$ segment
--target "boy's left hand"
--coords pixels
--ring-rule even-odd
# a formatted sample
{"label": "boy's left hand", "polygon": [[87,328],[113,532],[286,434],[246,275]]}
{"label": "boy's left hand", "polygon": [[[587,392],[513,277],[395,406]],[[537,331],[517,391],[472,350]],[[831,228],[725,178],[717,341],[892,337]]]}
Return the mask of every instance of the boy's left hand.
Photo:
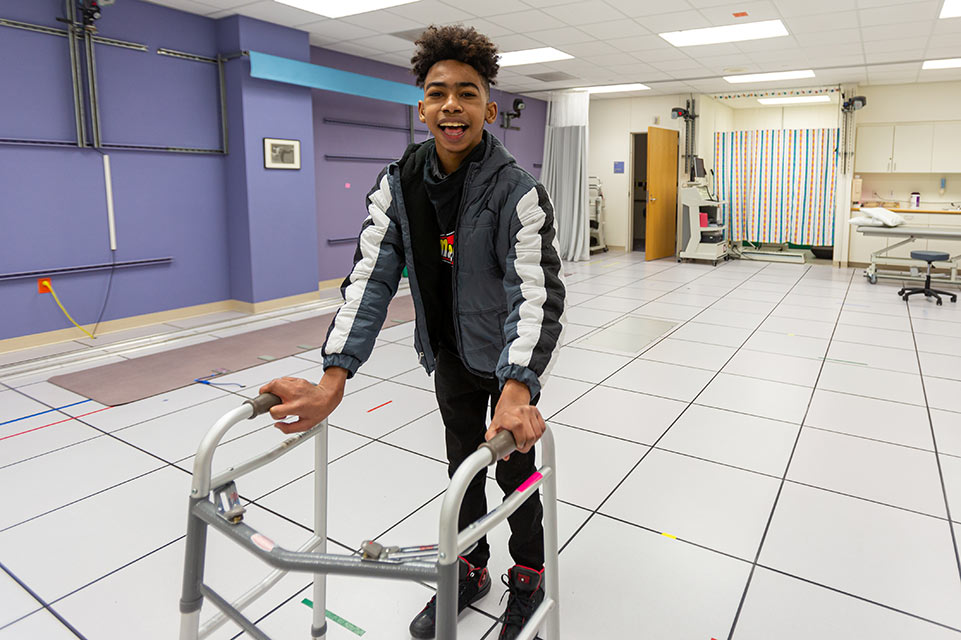
{"label": "boy's left hand", "polygon": [[485,434],[485,439],[489,441],[498,431],[507,430],[513,434],[517,450],[522,453],[528,453],[536,442],[543,434],[546,428],[545,422],[538,409],[530,404],[530,393],[527,385],[515,380],[508,380],[503,388],[488,430]]}

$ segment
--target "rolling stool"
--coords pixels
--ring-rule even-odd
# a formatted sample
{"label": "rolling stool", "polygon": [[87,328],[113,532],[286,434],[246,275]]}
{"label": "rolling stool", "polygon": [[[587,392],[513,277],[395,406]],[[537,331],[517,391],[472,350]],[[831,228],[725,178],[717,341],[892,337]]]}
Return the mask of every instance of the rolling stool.
{"label": "rolling stool", "polygon": [[950,296],[952,302],[957,302],[957,295],[946,291],[931,289],[931,275],[932,263],[935,261],[946,261],[950,259],[950,254],[943,252],[918,250],[909,252],[912,259],[927,261],[927,270],[925,283],[923,288],[902,288],[898,293],[906,302],[910,295],[922,293],[927,297],[934,297],[937,301],[937,305],[942,305],[941,295]]}

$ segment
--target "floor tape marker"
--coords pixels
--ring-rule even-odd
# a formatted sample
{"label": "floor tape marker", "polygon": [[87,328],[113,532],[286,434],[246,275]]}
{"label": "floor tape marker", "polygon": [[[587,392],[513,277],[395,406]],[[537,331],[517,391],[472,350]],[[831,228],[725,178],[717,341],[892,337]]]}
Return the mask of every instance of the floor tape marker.
{"label": "floor tape marker", "polygon": [[[325,616],[329,619],[359,636],[363,636],[366,632],[362,629],[333,613],[329,610],[325,610]],[[301,602],[312,609],[314,605],[310,599],[304,598]]]}
{"label": "floor tape marker", "polygon": [[27,419],[74,406],[93,401],[88,399],[85,400],[40,412],[19,418],[10,420],[4,422],[0,422],[0,426],[2,426]]}
{"label": "floor tape marker", "polygon": [[667,533],[663,533],[662,531],[661,535],[669,538],[674,540],[678,539],[674,535]]}
{"label": "floor tape marker", "polygon": [[386,402],[373,408],[368,410],[367,413],[369,413],[375,410],[385,406],[393,402],[390,400]]}
{"label": "floor tape marker", "polygon": [[52,426],[77,419],[97,413],[113,408],[112,406],[110,407],[106,407],[98,410],[72,417],[52,423],[31,429],[18,433],[2,437],[0,437],[0,441],[1,441]]}

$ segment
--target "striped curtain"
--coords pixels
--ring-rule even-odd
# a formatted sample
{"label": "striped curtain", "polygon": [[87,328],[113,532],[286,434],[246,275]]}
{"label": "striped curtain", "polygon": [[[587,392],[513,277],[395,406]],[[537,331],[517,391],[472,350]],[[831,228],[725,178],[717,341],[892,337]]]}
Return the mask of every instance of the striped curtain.
{"label": "striped curtain", "polygon": [[834,241],[834,211],[838,164],[838,129],[792,129],[719,132],[715,134],[715,190],[719,199],[725,202],[726,216],[731,226],[730,239],[737,241],[810,245],[832,245]]}

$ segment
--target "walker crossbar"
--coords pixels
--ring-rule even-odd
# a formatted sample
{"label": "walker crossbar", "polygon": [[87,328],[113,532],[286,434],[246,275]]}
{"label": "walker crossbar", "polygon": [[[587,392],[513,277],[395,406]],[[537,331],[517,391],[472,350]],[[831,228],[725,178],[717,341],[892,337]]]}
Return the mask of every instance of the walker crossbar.
{"label": "walker crossbar", "polygon": [[[530,640],[546,620],[547,626],[546,640],[559,640],[556,494],[554,442],[549,430],[541,438],[544,465],[497,507],[459,533],[456,524],[468,482],[485,468],[515,450],[513,435],[504,430],[466,459],[453,476],[441,507],[439,544],[419,547],[388,548],[376,542],[364,542],[366,550],[383,550],[383,554],[326,554],[327,452],[327,425],[326,421],[211,479],[212,455],[225,434],[241,420],[262,415],[281,400],[265,393],[222,416],[209,430],[198,447],[189,506],[181,612],[180,640],[197,640],[210,634],[229,618],[257,640],[271,640],[240,612],[290,571],[314,574],[312,636],[317,639],[326,635],[326,574],[336,574],[437,582],[437,639],[456,640],[458,557],[541,488],[544,494],[545,598],[521,632],[520,640]],[[315,535],[296,551],[285,549],[243,522],[242,508],[225,513],[217,504],[223,493],[236,493],[233,480],[278,458],[309,439],[315,438]],[[220,532],[275,570],[232,604],[203,583],[207,527]],[[200,610],[205,598],[222,612],[200,626]],[[390,558],[391,551],[400,555]]]}

